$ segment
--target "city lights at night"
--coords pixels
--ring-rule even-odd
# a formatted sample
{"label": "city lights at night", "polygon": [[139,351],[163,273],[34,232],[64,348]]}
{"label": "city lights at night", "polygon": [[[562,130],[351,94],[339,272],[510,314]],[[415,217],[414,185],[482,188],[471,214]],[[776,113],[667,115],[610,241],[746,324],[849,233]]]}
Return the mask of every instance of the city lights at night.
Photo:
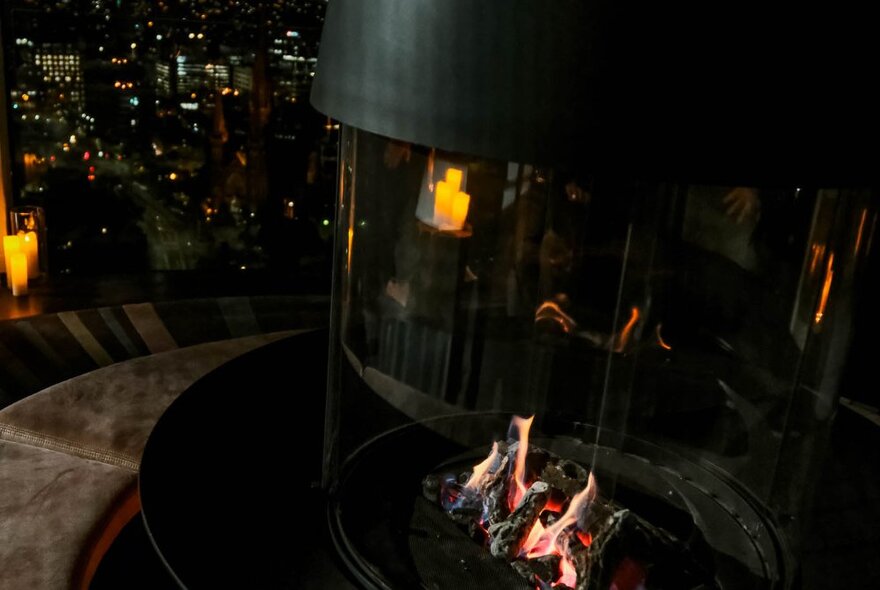
{"label": "city lights at night", "polygon": [[[52,225],[50,252],[54,268],[87,274],[154,270],[295,267],[299,258],[329,253],[329,242],[318,229],[332,211],[337,129],[324,129],[324,119],[307,106],[326,1],[244,3],[232,0],[170,1],[120,0],[58,1],[49,6],[35,0],[14,0],[3,5],[4,20],[12,34],[6,43],[7,101],[16,115],[10,133],[16,163],[12,180],[22,203],[43,206]],[[79,237],[83,229],[95,224],[85,202],[113,211],[112,231],[101,225]],[[97,258],[87,236],[116,240],[113,257],[105,247]],[[296,217],[285,212],[291,193],[296,201]],[[300,251],[289,249],[292,231]],[[207,219],[202,213],[207,203],[213,212]]]}

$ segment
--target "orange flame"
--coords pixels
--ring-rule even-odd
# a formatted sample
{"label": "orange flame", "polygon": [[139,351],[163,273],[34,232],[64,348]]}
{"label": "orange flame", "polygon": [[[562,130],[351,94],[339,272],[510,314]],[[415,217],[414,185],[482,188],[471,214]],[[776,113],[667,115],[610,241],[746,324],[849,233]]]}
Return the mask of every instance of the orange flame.
{"label": "orange flame", "polygon": [[597,493],[597,486],[592,473],[590,473],[587,485],[583,490],[573,497],[566,512],[555,522],[544,530],[543,534],[530,546],[523,544],[523,550],[529,558],[539,557],[544,555],[555,554],[564,555],[563,548],[559,546],[558,539],[563,530],[576,523],[583,512],[595,498]]}
{"label": "orange flame", "polygon": [[484,461],[473,467],[473,472],[464,487],[475,491],[479,489],[489,469],[495,462],[498,456],[498,443],[494,441],[490,455],[484,460]]}
{"label": "orange flame", "polygon": [[811,247],[810,275],[814,275],[818,266],[819,262],[824,255],[825,251],[825,244],[817,244],[813,243]]}
{"label": "orange flame", "polygon": [[862,242],[864,229],[866,221],[867,213],[867,208],[862,209],[854,250],[854,255],[857,255],[859,251]]}
{"label": "orange flame", "polygon": [[516,454],[513,475],[513,484],[510,488],[508,496],[508,506],[511,511],[515,509],[525,494],[528,488],[525,481],[525,463],[528,450],[528,438],[530,428],[534,419],[534,415],[526,419],[518,416],[514,416],[511,421],[511,425],[516,427],[518,434],[518,439],[519,443]]}
{"label": "orange flame", "polygon": [[545,319],[549,319],[558,323],[565,333],[570,333],[577,323],[572,317],[565,313],[557,303],[552,301],[544,301],[538,308],[535,313],[535,322]]}
{"label": "orange flame", "polygon": [[349,226],[347,234],[347,246],[346,259],[347,265],[346,267],[349,273],[351,272],[351,260],[352,256],[353,236],[353,228]]}
{"label": "orange flame", "polygon": [[536,519],[534,524],[530,532],[522,546],[522,551],[526,551],[529,548],[534,547],[545,533],[546,529],[543,525],[540,519]]}
{"label": "orange flame", "polygon": [[673,348],[665,342],[662,337],[661,332],[662,323],[658,323],[656,327],[656,335],[658,343],[663,349],[667,350],[671,350]]}
{"label": "orange flame", "polygon": [[818,325],[823,319],[825,312],[831,285],[833,280],[833,269],[834,253],[831,252],[828,259],[826,270],[825,279],[823,285],[819,306],[815,314],[814,323]]}
{"label": "orange flame", "polygon": [[639,318],[640,314],[638,307],[632,307],[631,312],[631,316],[627,323],[624,327],[620,334],[617,344],[614,348],[614,352],[621,352],[625,349],[633,329]]}

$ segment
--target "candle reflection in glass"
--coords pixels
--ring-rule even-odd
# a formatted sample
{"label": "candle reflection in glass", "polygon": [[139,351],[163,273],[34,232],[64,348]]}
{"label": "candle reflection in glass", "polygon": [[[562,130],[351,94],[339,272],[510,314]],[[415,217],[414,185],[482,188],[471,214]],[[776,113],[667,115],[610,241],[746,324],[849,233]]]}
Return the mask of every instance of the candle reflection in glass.
{"label": "candle reflection in glass", "polygon": [[470,202],[470,195],[460,190],[463,176],[463,171],[455,168],[449,168],[446,172],[445,179],[436,183],[434,193],[434,205],[433,226],[441,230],[448,231],[461,230],[464,226]]}

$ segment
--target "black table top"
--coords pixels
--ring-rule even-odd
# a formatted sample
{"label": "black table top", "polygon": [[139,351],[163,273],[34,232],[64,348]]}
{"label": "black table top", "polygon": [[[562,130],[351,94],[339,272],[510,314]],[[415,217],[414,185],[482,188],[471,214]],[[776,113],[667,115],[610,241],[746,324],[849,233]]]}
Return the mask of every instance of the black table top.
{"label": "black table top", "polygon": [[145,447],[140,470],[140,489],[143,517],[154,547],[179,583],[186,588],[354,588],[337,565],[327,530],[325,500],[320,486],[327,365],[327,332],[317,331],[287,338],[232,360],[195,383],[170,406],[157,423]]}
{"label": "black table top", "polygon": [[[290,337],[237,358],[202,378],[176,400],[157,423],[146,446],[141,464],[140,487],[143,517],[154,547],[179,583],[186,588],[318,588],[351,589],[355,587],[343,571],[329,537],[325,496],[318,484],[321,473],[327,357],[327,333],[322,331]],[[825,539],[804,549],[801,561],[805,588],[876,587],[878,561],[869,558],[877,553],[877,535],[853,534],[857,530],[877,531],[878,466],[868,449],[877,448],[877,426],[843,408],[834,426],[831,452],[816,486],[829,491],[814,507],[811,520]]]}

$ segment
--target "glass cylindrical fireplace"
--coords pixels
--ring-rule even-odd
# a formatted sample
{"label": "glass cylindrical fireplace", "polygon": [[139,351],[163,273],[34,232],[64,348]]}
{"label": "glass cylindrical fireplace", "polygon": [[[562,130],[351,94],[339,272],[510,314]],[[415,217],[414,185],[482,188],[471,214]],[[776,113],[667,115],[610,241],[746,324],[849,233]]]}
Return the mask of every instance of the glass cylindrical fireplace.
{"label": "glass cylindrical fireplace", "polygon": [[[823,120],[841,94],[783,84],[776,58],[795,46],[779,42],[778,28],[756,29],[748,18],[717,19],[667,12],[627,14],[614,3],[450,0],[446,3],[334,0],[328,10],[312,103],[342,124],[324,472],[333,540],[357,581],[372,588],[785,589],[798,587],[800,550],[815,539],[806,519],[842,388],[869,365],[853,342],[867,342],[874,313],[867,274],[876,269],[877,200],[864,173],[865,154],[833,132],[858,109],[856,92]],[[788,60],[794,78],[801,62]]]}
{"label": "glass cylindrical fireplace", "polygon": [[[535,587],[508,564],[528,557],[514,550],[511,560],[495,559],[482,541],[423,487],[433,474],[441,488],[461,488],[496,441],[512,443],[511,416],[533,417],[531,447],[592,471],[600,497],[616,511],[627,509],[670,535],[707,578],[687,577],[678,585],[652,587],[789,588],[796,572],[791,550],[803,539],[802,518],[837,398],[858,302],[854,296],[875,242],[876,207],[866,191],[832,188],[642,182],[563,169],[473,157],[395,140],[347,127],[342,134],[331,396],[328,411],[325,477],[333,487],[332,526],[350,564],[364,581],[376,587]],[[644,555],[629,560],[624,547],[605,566],[604,581],[628,576],[643,579],[659,567]],[[528,458],[523,484],[527,487],[541,478],[539,456]],[[516,452],[508,447],[507,470],[514,468]],[[554,572],[546,587],[561,582]]]}

